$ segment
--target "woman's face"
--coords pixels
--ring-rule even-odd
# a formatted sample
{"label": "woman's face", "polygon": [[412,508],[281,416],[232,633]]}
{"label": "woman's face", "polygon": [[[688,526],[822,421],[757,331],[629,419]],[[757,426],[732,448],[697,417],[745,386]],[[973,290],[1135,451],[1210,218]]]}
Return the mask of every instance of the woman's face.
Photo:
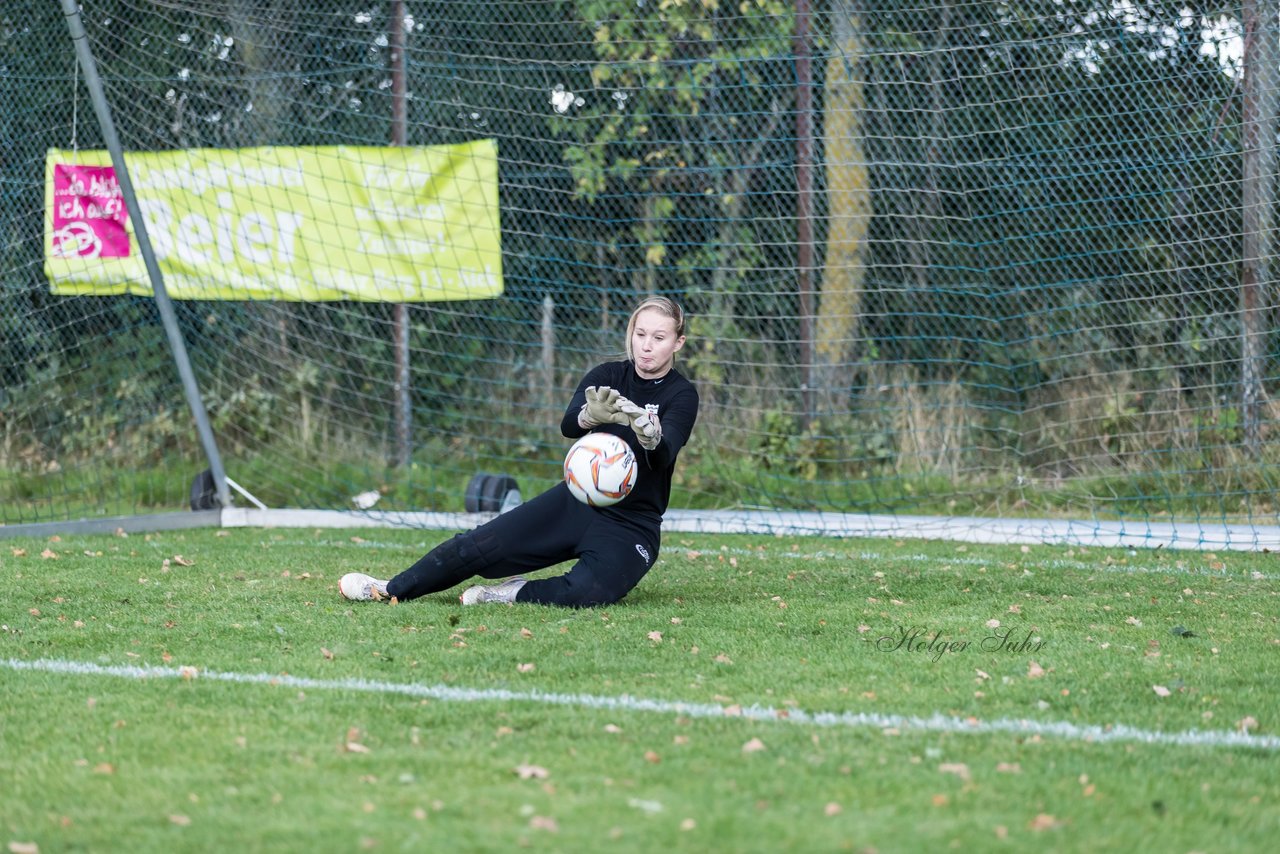
{"label": "woman's face", "polygon": [[675,353],[680,350],[686,339],[682,336],[677,336],[675,329],[675,320],[656,308],[646,308],[637,315],[631,338],[631,347],[637,374],[644,379],[656,379],[666,374],[672,367]]}

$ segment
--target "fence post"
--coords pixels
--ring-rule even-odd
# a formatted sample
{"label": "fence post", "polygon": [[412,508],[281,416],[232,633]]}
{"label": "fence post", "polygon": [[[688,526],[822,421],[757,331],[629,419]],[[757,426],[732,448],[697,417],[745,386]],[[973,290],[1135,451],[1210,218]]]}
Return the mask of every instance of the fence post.
{"label": "fence post", "polygon": [[77,56],[113,165],[152,288],[154,297],[197,430],[213,476],[217,499],[221,507],[230,507],[231,501],[225,471],[178,324],[172,302],[167,292],[127,168],[122,147],[104,91],[76,0],[60,0]]}
{"label": "fence post", "polygon": [[[412,423],[409,306],[405,303],[397,303],[394,310],[395,390],[396,451],[394,460],[399,467],[408,468],[412,457]],[[403,0],[393,0],[389,30],[391,71],[392,145],[398,147],[407,146],[407,104],[406,41],[404,27],[405,9]]]}
{"label": "fence post", "polygon": [[1277,43],[1277,3],[1273,0],[1251,0],[1243,5],[1242,14],[1245,31],[1244,86],[1242,125],[1242,257],[1240,295],[1241,343],[1241,424],[1245,447],[1255,455],[1261,448],[1260,408],[1263,397],[1263,373],[1265,354],[1267,288],[1270,283],[1270,261],[1272,253],[1273,208],[1275,201],[1275,138],[1277,126],[1276,64],[1280,61],[1280,47]]}
{"label": "fence post", "polygon": [[554,318],[555,306],[553,298],[549,294],[544,297],[542,305],[541,332],[541,365],[543,385],[543,404],[549,408],[554,407],[555,395],[554,383],[555,375],[555,341]]}

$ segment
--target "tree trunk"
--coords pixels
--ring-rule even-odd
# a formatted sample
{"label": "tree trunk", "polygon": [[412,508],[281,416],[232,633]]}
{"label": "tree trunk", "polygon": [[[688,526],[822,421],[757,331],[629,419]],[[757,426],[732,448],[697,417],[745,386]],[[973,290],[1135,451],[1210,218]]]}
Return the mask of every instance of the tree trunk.
{"label": "tree trunk", "polygon": [[863,136],[865,93],[858,65],[861,46],[855,0],[833,0],[831,12],[832,46],[826,68],[824,120],[824,137],[828,209],[828,232],[821,290],[815,326],[815,385],[820,393],[822,410],[837,412],[847,409],[846,396],[856,344],[855,338],[863,293],[865,240],[871,213],[869,179]]}

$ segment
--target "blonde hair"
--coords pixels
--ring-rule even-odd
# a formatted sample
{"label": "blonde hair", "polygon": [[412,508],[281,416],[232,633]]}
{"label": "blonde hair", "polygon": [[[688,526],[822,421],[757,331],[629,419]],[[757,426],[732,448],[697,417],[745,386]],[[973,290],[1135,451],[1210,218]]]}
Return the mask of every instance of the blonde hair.
{"label": "blonde hair", "polygon": [[632,340],[638,316],[642,312],[648,309],[656,309],[665,316],[673,320],[675,325],[675,334],[678,339],[685,336],[685,317],[683,309],[672,299],[662,296],[651,296],[641,301],[632,312],[627,324],[625,342],[625,354],[627,359],[634,362],[634,355],[632,347]]}

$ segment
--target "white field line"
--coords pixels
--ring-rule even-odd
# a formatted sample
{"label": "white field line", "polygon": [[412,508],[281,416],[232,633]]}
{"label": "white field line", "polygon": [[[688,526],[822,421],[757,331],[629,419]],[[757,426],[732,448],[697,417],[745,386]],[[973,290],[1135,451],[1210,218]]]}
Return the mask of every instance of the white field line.
{"label": "white field line", "polygon": [[[1247,524],[1171,523],[1132,521],[1097,521],[971,517],[952,517],[761,510],[675,510],[664,513],[663,530],[668,532],[818,536],[852,538],[885,538],[904,537],[988,544],[1050,544],[1095,547],[1150,548],[1259,551],[1280,549],[1280,526]],[[465,530],[493,517],[493,513],[461,513],[365,510],[359,511],[233,508],[220,510],[222,528],[411,528]]]}
{"label": "white field line", "polygon": [[327,680],[276,674],[223,672],[186,667],[103,666],[90,663],[52,659],[21,660],[12,658],[0,661],[0,667],[13,671],[40,672],[81,676],[101,676],[140,680],[209,681],[311,690],[326,690],[403,696],[447,702],[516,702],[609,711],[679,715],[691,718],[718,719],[733,717],[759,722],[919,732],[1037,736],[1092,743],[1113,742],[1137,742],[1156,745],[1247,748],[1280,751],[1280,736],[1253,735],[1246,732],[1202,731],[1163,732],[1140,729],[1122,724],[1081,726],[1067,722],[1010,719],[978,720],[936,714],[926,717],[871,713],[817,712],[757,705],[728,707],[715,704],[637,698],[627,695],[611,696],[497,689],[473,689],[444,685],[426,685],[357,679]]}

